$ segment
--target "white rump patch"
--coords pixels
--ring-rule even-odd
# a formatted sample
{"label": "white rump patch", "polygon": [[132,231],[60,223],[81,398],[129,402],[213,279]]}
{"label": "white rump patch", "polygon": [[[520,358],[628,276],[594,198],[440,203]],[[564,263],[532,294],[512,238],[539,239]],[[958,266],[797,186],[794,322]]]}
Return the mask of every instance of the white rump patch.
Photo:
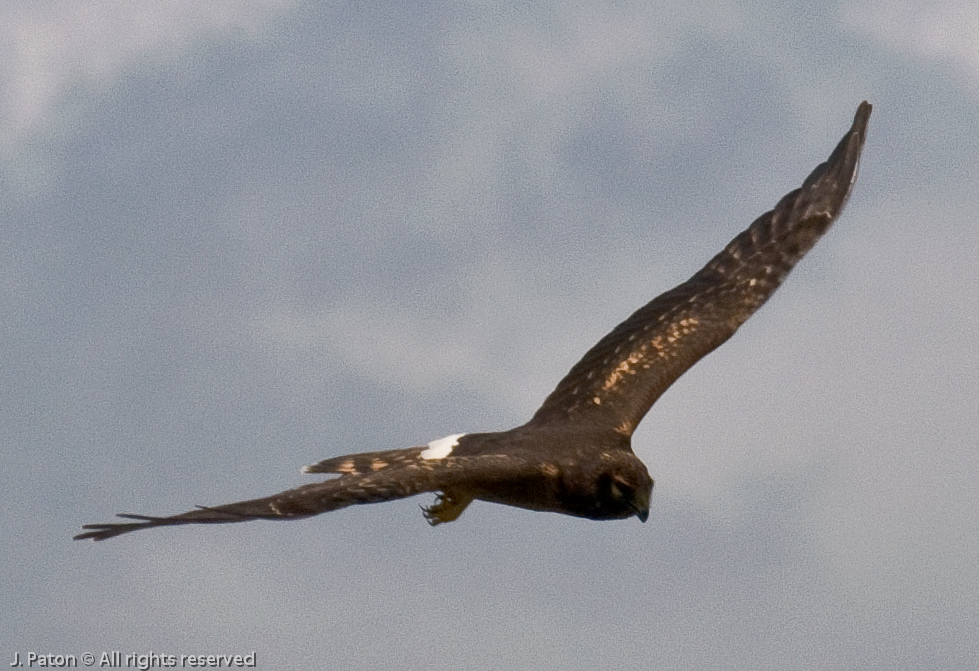
{"label": "white rump patch", "polygon": [[426,459],[441,459],[447,457],[458,444],[459,439],[467,434],[462,433],[458,434],[453,434],[429,443],[427,449],[420,454],[421,458]]}

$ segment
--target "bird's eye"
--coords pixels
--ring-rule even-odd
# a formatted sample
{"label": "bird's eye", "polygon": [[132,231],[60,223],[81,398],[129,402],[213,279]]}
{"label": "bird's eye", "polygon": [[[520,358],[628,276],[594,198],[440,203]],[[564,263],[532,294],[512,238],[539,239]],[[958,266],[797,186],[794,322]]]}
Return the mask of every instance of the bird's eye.
{"label": "bird's eye", "polygon": [[613,477],[611,484],[611,491],[612,497],[618,500],[631,500],[634,495],[634,488],[619,477]]}

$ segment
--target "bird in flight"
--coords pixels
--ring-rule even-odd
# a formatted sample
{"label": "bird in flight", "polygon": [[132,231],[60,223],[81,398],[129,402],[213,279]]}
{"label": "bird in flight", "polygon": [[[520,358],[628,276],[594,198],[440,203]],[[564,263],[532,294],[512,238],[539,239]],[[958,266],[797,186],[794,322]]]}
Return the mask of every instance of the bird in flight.
{"label": "bird in flight", "polygon": [[162,526],[240,522],[258,519],[290,520],[308,517],[354,505],[390,501],[428,492],[438,493],[434,504],[422,510],[432,526],[457,519],[473,499],[597,520],[648,518],[653,479],[631,448],[631,436],[652,405],[686,370],[723,343],[772,295],[798,261],[808,252],[841,212],[854,185],[872,106],[865,101],[859,105],[852,125],[825,163],[818,165],[799,188],[785,195],[772,210],[760,216],[689,280],[653,299],[606,335],[570,370],[527,423],[505,432],[452,434],[423,446],[334,457],[303,468],[303,472],[338,476],[262,498],[194,510],[169,517],[119,514],[129,522],[86,524],[75,539],[102,540],[136,530]]}

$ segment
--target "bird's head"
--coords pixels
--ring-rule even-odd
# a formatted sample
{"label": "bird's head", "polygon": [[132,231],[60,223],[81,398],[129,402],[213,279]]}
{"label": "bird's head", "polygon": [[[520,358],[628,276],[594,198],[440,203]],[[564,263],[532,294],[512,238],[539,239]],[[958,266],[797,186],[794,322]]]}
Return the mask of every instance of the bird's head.
{"label": "bird's head", "polygon": [[647,475],[644,480],[637,482],[620,474],[614,474],[610,484],[610,494],[612,498],[623,506],[645,523],[648,517],[653,480]]}
{"label": "bird's head", "polygon": [[654,482],[643,463],[633,455],[629,454],[631,458],[619,461],[599,477],[597,497],[604,518],[611,519],[623,519],[635,515],[644,523],[648,518],[651,495]]}

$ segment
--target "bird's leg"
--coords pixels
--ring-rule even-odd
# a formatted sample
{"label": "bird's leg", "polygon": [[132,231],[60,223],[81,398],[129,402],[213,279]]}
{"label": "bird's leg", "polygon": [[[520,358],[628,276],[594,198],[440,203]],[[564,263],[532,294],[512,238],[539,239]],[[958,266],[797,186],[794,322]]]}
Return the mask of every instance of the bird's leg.
{"label": "bird's leg", "polygon": [[432,526],[456,520],[473,500],[473,497],[453,491],[446,491],[438,494],[435,504],[429,507],[422,507],[425,518]]}

